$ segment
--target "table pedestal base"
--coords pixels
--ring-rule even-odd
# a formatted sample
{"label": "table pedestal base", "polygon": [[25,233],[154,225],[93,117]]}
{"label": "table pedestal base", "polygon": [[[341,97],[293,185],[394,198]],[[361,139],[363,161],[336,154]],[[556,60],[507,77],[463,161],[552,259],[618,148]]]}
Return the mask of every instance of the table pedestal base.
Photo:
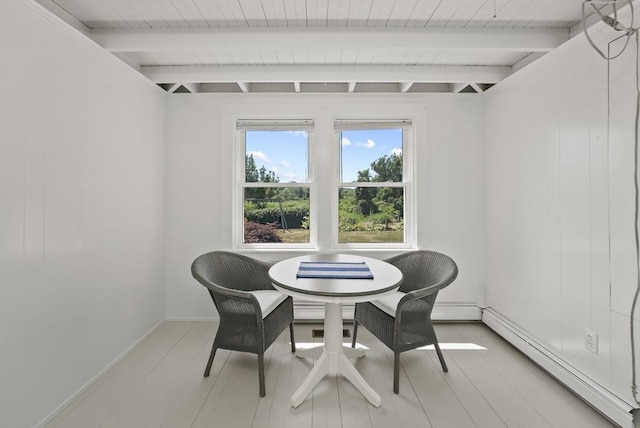
{"label": "table pedestal base", "polygon": [[338,303],[325,303],[325,321],[324,328],[325,332],[324,347],[320,347],[298,351],[296,355],[300,357],[312,358],[317,360],[312,370],[299,388],[292,396],[291,403],[293,407],[298,407],[317,384],[322,379],[327,375],[340,374],[350,381],[365,397],[372,404],[378,408],[381,404],[381,398],[368,384],[349,360],[349,358],[359,358],[364,356],[366,350],[343,347],[342,342],[342,305]]}

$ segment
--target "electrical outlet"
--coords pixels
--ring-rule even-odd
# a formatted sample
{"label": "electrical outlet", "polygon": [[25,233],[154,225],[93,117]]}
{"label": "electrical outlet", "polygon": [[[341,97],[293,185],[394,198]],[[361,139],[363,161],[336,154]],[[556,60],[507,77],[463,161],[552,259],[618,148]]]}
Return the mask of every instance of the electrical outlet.
{"label": "electrical outlet", "polygon": [[585,340],[584,344],[586,349],[595,354],[598,354],[598,334],[587,329],[585,329]]}

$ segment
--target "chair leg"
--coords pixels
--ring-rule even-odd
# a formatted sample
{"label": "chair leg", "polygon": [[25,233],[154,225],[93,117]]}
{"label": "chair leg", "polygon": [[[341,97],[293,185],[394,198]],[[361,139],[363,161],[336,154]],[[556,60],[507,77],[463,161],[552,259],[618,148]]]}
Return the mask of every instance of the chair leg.
{"label": "chair leg", "polygon": [[290,327],[290,331],[291,349],[292,353],[295,353],[296,349],[294,335],[294,329],[293,322],[291,322]]}
{"label": "chair leg", "polygon": [[437,342],[433,344],[435,348],[441,364],[442,368],[445,373],[448,372],[448,369],[442,353],[438,343]]}
{"label": "chair leg", "polygon": [[400,353],[395,351],[394,356],[394,381],[393,390],[395,394],[399,394],[399,373]]}
{"label": "chair leg", "polygon": [[204,377],[209,377],[210,373],[211,366],[215,356],[217,348],[216,349],[215,345],[212,345],[212,347],[209,359],[204,373]]}
{"label": "chair leg", "polygon": [[260,353],[258,356],[259,381],[260,394],[260,398],[265,396],[265,385],[264,364],[264,354]]}
{"label": "chair leg", "polygon": [[355,348],[356,344],[356,340],[358,324],[354,319],[353,330],[353,335],[352,344],[352,348]]}

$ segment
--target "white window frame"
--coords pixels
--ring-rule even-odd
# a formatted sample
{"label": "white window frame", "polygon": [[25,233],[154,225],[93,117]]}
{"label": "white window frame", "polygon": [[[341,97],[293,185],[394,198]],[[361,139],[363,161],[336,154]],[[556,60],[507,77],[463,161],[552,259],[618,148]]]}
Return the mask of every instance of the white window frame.
{"label": "white window frame", "polygon": [[[235,248],[239,250],[280,250],[313,249],[317,248],[317,215],[316,202],[317,194],[314,176],[313,150],[314,124],[313,119],[235,119],[235,171],[235,185],[233,209],[233,220]],[[310,235],[308,243],[244,243],[244,189],[253,187],[277,187],[282,188],[309,187],[309,199]],[[255,130],[292,131],[306,131],[308,139],[307,156],[307,182],[301,183],[245,183],[246,132]]]}
{"label": "white window frame", "polygon": [[[415,225],[416,213],[414,176],[415,166],[415,157],[413,153],[414,132],[412,119],[387,119],[383,120],[371,119],[334,119],[334,140],[335,184],[332,193],[332,246],[336,249],[344,250],[403,249],[409,249],[414,248],[417,241],[417,233]],[[404,187],[404,242],[400,243],[339,243],[339,191],[340,187]],[[392,128],[403,128],[403,181],[399,183],[383,182],[341,182],[341,131],[345,130],[372,129],[389,129]]]}

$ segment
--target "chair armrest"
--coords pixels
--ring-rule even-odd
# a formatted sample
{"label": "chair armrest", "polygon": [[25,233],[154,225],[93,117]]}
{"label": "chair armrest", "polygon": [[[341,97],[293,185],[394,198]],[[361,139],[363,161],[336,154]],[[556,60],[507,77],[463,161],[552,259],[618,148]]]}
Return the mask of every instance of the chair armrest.
{"label": "chair armrest", "polygon": [[222,287],[216,284],[209,283],[207,287],[211,293],[216,294],[220,294],[228,299],[235,300],[243,302],[250,304],[256,314],[259,323],[262,319],[262,312],[259,303],[257,299],[254,295],[247,291],[238,290]]}
{"label": "chair armrest", "polygon": [[441,289],[448,284],[441,282],[424,288],[411,291],[406,293],[406,296],[400,301],[398,306],[400,306],[405,300],[408,301],[415,299],[421,299],[437,292]]}
{"label": "chair armrest", "polygon": [[399,301],[397,310],[399,311],[402,306],[408,302],[415,299],[422,299],[431,295],[438,292],[452,283],[457,277],[458,272],[457,268],[444,278],[438,282],[429,286],[408,292],[407,291],[406,295]]}
{"label": "chair armrest", "polygon": [[236,298],[242,300],[253,300],[257,301],[253,295],[250,292],[246,291],[233,289],[222,287],[216,284],[211,284],[207,287],[212,290],[216,293],[229,297]]}
{"label": "chair armrest", "polygon": [[406,293],[406,294],[398,303],[396,310],[396,322],[401,322],[402,312],[404,306],[411,303],[417,300],[421,300],[434,294],[437,294],[440,290],[448,285],[454,280],[455,278],[448,278],[430,286],[424,288],[411,291]]}

